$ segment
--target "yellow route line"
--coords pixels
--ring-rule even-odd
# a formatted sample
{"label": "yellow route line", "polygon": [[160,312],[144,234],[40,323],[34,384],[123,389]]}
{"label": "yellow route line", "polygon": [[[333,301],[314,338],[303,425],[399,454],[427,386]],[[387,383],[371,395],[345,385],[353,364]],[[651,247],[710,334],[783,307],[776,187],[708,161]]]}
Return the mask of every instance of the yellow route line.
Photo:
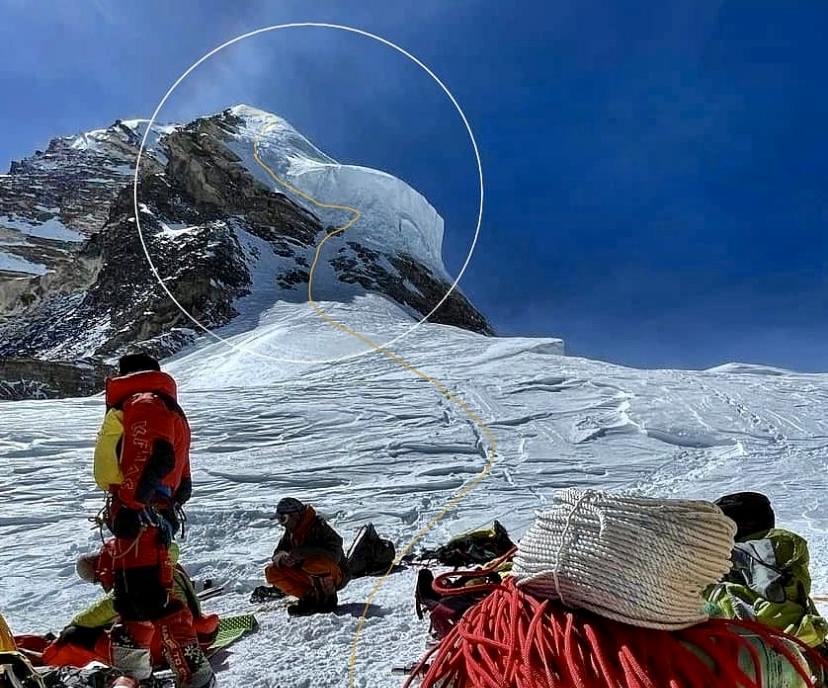
{"label": "yellow route line", "polygon": [[473,422],[479,426],[488,441],[487,461],[481,473],[450,500],[443,509],[415,534],[411,540],[399,553],[395,561],[375,585],[369,594],[356,629],[349,662],[349,675],[348,688],[352,688],[355,676],[357,649],[360,635],[373,599],[392,571],[397,562],[410,551],[419,540],[441,520],[473,489],[481,482],[492,469],[497,453],[497,443],[490,429],[462,400],[449,390],[438,380],[419,370],[396,354],[377,344],[367,337],[334,320],[321,309],[313,299],[312,288],[315,270],[320,257],[322,248],[328,240],[352,227],[361,217],[361,213],[353,207],[342,205],[322,203],[277,176],[261,158],[259,152],[259,142],[263,135],[277,122],[273,122],[262,128],[254,141],[253,157],[256,161],[277,184],[293,192],[319,208],[341,210],[353,213],[353,217],[348,222],[328,233],[317,246],[314,258],[309,271],[308,298],[312,307],[320,317],[333,327],[357,339],[395,362],[408,371],[431,384],[449,400],[459,406]]}

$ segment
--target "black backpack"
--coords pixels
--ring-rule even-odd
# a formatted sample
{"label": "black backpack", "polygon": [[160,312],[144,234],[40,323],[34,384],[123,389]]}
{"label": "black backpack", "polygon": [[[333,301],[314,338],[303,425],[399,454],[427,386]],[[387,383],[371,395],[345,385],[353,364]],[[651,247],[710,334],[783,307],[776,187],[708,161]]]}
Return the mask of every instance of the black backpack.
{"label": "black backpack", "polygon": [[394,543],[390,540],[381,538],[372,523],[368,523],[359,530],[347,555],[350,572],[352,578],[370,575],[376,575],[384,573],[389,569],[395,560],[396,554]]}
{"label": "black backpack", "polygon": [[462,567],[480,564],[486,564],[510,551],[515,545],[510,538],[506,529],[499,521],[494,520],[491,526],[464,533],[453,538],[443,545],[435,549],[424,550],[419,556],[420,560],[435,560],[444,565],[455,567]]}

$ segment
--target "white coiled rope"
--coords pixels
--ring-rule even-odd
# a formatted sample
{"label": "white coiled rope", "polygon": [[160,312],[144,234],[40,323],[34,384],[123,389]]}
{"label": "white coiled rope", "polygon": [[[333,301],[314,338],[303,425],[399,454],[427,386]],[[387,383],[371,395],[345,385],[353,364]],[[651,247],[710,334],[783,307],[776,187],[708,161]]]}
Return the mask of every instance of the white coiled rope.
{"label": "white coiled rope", "polygon": [[552,509],[536,512],[536,520],[520,541],[512,572],[516,584],[535,597],[558,599],[567,606],[586,609],[609,618],[636,626],[672,630],[684,628],[706,620],[702,607],[701,591],[729,570],[736,525],[713,504],[705,501],[667,500],[632,497],[592,490],[569,489],[556,494]]}

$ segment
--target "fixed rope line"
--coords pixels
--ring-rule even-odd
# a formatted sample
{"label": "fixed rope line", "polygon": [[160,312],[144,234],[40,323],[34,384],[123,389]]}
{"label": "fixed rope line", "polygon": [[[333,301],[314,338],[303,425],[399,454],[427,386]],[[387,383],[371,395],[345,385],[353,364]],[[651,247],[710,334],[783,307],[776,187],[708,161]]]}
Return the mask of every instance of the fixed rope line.
{"label": "fixed rope line", "polygon": [[341,210],[352,213],[353,217],[343,225],[327,233],[318,245],[309,271],[308,286],[308,300],[315,312],[331,326],[353,337],[393,361],[412,374],[431,384],[447,399],[458,406],[481,430],[489,445],[486,455],[487,461],[481,473],[455,495],[424,527],[420,529],[398,554],[396,559],[376,583],[369,594],[357,625],[350,655],[348,688],[354,686],[358,642],[373,599],[396,565],[417,543],[430,530],[441,520],[473,489],[489,474],[497,456],[497,443],[492,432],[480,417],[461,399],[449,390],[438,380],[415,367],[398,355],[376,343],[366,336],[338,322],[325,313],[313,299],[312,288],[315,271],[325,244],[329,239],[342,233],[355,224],[362,217],[358,209],[349,206],[323,203],[298,189],[278,176],[261,158],[259,152],[259,142],[264,134],[275,125],[275,121],[261,128],[254,140],[253,156],[256,161],[277,184],[289,190],[319,208]]}

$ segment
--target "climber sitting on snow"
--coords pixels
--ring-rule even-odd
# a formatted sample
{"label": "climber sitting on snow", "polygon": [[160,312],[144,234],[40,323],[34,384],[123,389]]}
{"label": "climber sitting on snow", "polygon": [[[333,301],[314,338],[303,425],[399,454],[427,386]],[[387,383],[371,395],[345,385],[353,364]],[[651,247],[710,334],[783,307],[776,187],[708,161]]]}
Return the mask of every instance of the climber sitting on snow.
{"label": "climber sitting on snow", "polygon": [[[57,638],[42,649],[42,664],[54,666],[82,666],[91,661],[111,662],[110,641],[112,632],[117,634],[117,615],[112,595],[108,594],[74,617]],[[169,549],[170,559],[174,566],[172,595],[188,607],[193,615],[193,626],[202,649],[208,647],[215,638],[218,628],[218,616],[214,614],[204,615],[191,580],[184,569],[177,563],[179,551],[174,542]],[[77,560],[76,569],[80,578],[91,583],[99,583],[109,594],[113,588],[114,574],[112,563],[113,547],[110,539],[98,553],[82,556]],[[157,667],[166,665],[162,650],[161,637],[156,633],[150,647],[152,663]]]}
{"label": "climber sitting on snow", "polygon": [[811,579],[809,569],[809,554],[807,542],[795,533],[775,527],[775,515],[769,500],[765,495],[755,492],[740,492],[720,497],[715,503],[737,526],[736,543],[731,556],[733,566],[721,581],[705,591],[711,614],[727,618],[757,620],[796,637],[812,647],[823,645],[828,635],[828,623],[818,612],[810,596]]}
{"label": "climber sitting on snow", "polygon": [[271,562],[265,569],[265,575],[269,584],[287,595],[298,597],[299,601],[287,609],[291,615],[304,615],[334,611],[338,603],[337,593],[349,580],[348,564],[343,549],[341,537],[310,505],[306,505],[294,498],[286,497],[278,503],[275,518],[284,526],[285,532],[275,548]]}

